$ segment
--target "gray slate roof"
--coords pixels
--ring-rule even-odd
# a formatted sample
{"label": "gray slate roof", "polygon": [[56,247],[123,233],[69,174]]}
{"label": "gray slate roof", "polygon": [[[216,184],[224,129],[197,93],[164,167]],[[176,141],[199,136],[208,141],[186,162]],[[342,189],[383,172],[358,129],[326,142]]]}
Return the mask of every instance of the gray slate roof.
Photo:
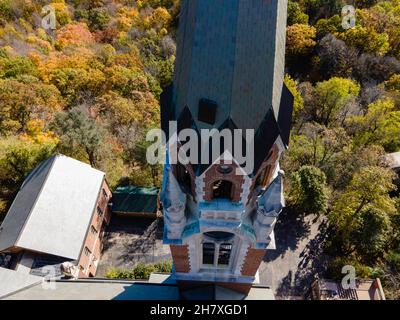
{"label": "gray slate roof", "polygon": [[[279,111],[284,73],[286,23],[287,11],[286,13],[287,0],[252,1],[243,0],[183,0],[182,4],[178,39],[178,48],[175,70],[173,100],[176,110],[175,115],[177,119],[186,106],[190,109],[198,128],[218,128],[229,116],[241,129],[257,129],[270,108],[273,108],[276,119]],[[211,125],[197,120],[199,99],[210,99],[218,104],[215,124]]]}
{"label": "gray slate roof", "polygon": [[14,246],[29,250],[45,253],[76,260],[79,256],[104,178],[104,173],[91,167],[87,164],[62,155],[56,155],[43,162],[31,172],[22,185],[7,215],[0,228],[0,252]]}

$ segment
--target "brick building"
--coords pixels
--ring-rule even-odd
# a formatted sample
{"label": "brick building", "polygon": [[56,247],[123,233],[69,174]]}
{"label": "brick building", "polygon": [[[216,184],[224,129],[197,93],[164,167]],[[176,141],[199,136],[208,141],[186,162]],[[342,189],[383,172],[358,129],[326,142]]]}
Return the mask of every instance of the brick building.
{"label": "brick building", "polygon": [[[280,156],[288,146],[293,105],[293,97],[284,84],[284,66],[287,8],[287,0],[226,0],[217,2],[210,0],[182,0],[174,83],[161,95],[161,127],[169,137],[178,137],[169,141],[161,197],[163,205],[165,226],[164,242],[170,245],[174,263],[174,277],[183,288],[214,284],[245,293],[257,282],[257,271],[266,251],[274,249],[275,243],[273,228],[277,218],[284,205],[282,189],[282,173],[279,167]],[[255,130],[254,149],[250,151],[254,164],[252,172],[245,171],[234,150],[226,149],[225,141],[217,145],[218,157],[210,157],[207,163],[197,163],[181,161],[174,163],[172,154],[174,148],[180,149],[185,143],[179,140],[179,135],[184,129],[193,129],[199,138],[202,129],[216,129],[234,134],[238,129],[242,129],[242,150],[245,143],[245,130],[251,129]],[[171,132],[170,121],[177,121],[177,131]],[[204,155],[205,149],[199,148],[199,154]]]}
{"label": "brick building", "polygon": [[53,277],[61,276],[61,265],[68,262],[69,271],[73,277],[89,277],[95,275],[102,248],[102,239],[105,228],[110,219],[110,211],[108,207],[108,203],[111,197],[111,191],[105,179],[104,173],[74,159],[61,155],[56,155],[43,162],[31,172],[22,185],[0,228],[0,253],[9,257],[7,267],[19,272],[42,276],[50,273]]}

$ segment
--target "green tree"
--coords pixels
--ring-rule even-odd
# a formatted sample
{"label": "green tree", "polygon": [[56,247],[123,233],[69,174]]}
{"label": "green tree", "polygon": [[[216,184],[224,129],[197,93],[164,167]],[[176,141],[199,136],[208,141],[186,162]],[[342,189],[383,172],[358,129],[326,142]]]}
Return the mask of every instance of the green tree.
{"label": "green tree", "polygon": [[368,206],[366,209],[361,211],[360,217],[359,228],[354,231],[353,236],[355,247],[359,255],[361,255],[365,260],[372,261],[378,256],[382,256],[390,239],[389,232],[391,229],[390,217],[383,211],[378,208]]}
{"label": "green tree", "polygon": [[0,78],[14,78],[24,74],[28,75],[37,76],[37,71],[36,67],[30,59],[26,57],[21,56],[9,57],[7,54],[4,58],[0,56]]}
{"label": "green tree", "polygon": [[297,89],[298,83],[296,80],[292,79],[289,75],[285,75],[285,79],[284,80],[285,84],[294,97],[294,102],[293,113],[294,121],[296,121],[298,115],[303,108],[304,106],[304,102],[303,98],[301,94]]}
{"label": "green tree", "polygon": [[[332,122],[339,120],[339,111],[343,111],[347,104],[358,96],[360,91],[360,85],[349,79],[334,77],[329,80],[317,83],[315,90],[315,96],[313,112],[317,121],[328,127]],[[346,112],[342,112],[342,117],[347,114]]]}
{"label": "green tree", "polygon": [[12,137],[10,138],[0,140],[0,184],[8,186],[11,190],[15,191],[21,182],[25,179],[29,172],[41,162],[45,160],[55,152],[55,144],[51,143],[33,143],[30,141],[26,141]]}
{"label": "green tree", "polygon": [[95,30],[104,30],[107,26],[111,19],[111,18],[106,8],[94,8],[90,10],[89,9],[87,16],[87,17],[89,21],[89,26],[92,31]]}
{"label": "green tree", "polygon": [[87,159],[93,167],[96,167],[98,161],[101,156],[102,148],[106,134],[105,130],[97,123],[85,112],[79,108],[74,108],[66,112],[58,113],[55,117],[54,121],[52,125],[53,129],[60,137],[60,147],[63,152],[71,155],[75,155],[79,157],[79,153],[82,152],[87,155]]}
{"label": "green tree", "polygon": [[357,26],[354,28],[349,29],[342,33],[335,34],[341,39],[345,41],[348,45],[356,48],[362,51],[362,52],[379,54],[383,55],[387,53],[390,48],[389,39],[388,35],[385,33],[379,33],[373,28],[365,28],[361,26]]}
{"label": "green tree", "polygon": [[[379,233],[387,231],[388,225],[389,217],[396,213],[395,201],[390,197],[389,193],[395,189],[393,182],[394,174],[391,170],[385,168],[374,166],[369,166],[360,169],[355,175],[343,194],[337,200],[334,204],[333,208],[328,217],[330,222],[336,229],[336,237],[340,242],[344,253],[350,253],[360,248],[360,241],[365,241],[367,237],[370,241],[380,238],[380,243],[377,247],[382,247],[381,240],[385,238]],[[376,226],[368,226],[373,220]],[[364,250],[366,251],[371,250],[371,247]],[[358,240],[354,237],[358,235]],[[358,231],[364,229],[361,233]]]}
{"label": "green tree", "polygon": [[307,213],[324,213],[327,211],[328,205],[329,194],[326,182],[326,175],[319,169],[312,166],[303,166],[298,171],[293,174],[290,193],[290,198],[294,204],[303,210]]}
{"label": "green tree", "polygon": [[376,144],[385,146],[388,151],[397,151],[400,146],[400,111],[395,110],[395,104],[393,100],[389,99],[379,100],[376,102],[369,105],[367,113],[364,115],[351,117],[348,121],[354,132],[355,136],[355,142],[360,145]]}
{"label": "green tree", "polygon": [[309,19],[308,15],[301,11],[301,9],[300,5],[296,2],[290,0],[288,3],[288,18],[287,23],[288,25],[299,24],[308,24]]}

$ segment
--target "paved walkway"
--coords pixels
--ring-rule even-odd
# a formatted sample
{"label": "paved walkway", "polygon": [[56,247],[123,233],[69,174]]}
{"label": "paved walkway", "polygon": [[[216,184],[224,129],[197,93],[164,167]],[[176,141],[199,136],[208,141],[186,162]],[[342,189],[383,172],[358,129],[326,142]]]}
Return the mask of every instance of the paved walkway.
{"label": "paved walkway", "polygon": [[136,217],[121,217],[113,215],[110,224],[107,228],[104,242],[104,246],[97,272],[96,277],[102,277],[109,268],[113,267],[125,269],[131,269],[139,262],[151,263],[159,261],[163,261],[171,259],[169,246],[163,245],[162,241],[163,223],[161,218],[156,220],[152,219]]}
{"label": "paved walkway", "polygon": [[260,282],[271,286],[278,298],[283,299],[298,297],[303,298],[307,296],[311,282],[315,273],[323,271],[326,267],[327,261],[327,257],[322,254],[322,247],[326,239],[326,232],[327,226],[325,218],[314,215],[299,216],[296,212],[285,210],[280,216],[275,229],[276,251],[268,251],[260,268]]}

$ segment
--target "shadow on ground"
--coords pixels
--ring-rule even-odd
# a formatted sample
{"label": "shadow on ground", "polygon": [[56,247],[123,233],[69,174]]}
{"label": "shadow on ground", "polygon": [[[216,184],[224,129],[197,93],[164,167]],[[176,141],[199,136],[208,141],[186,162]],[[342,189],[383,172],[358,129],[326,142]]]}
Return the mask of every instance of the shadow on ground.
{"label": "shadow on ground", "polygon": [[308,236],[310,232],[310,225],[305,220],[303,215],[290,208],[284,208],[282,212],[279,217],[274,230],[275,234],[276,244],[276,250],[268,251],[264,259],[265,262],[269,262],[274,260],[280,256],[285,254],[286,251],[291,250],[295,251],[298,247],[300,239],[301,240]]}
{"label": "shadow on ground", "polygon": [[300,252],[299,256],[300,260],[294,270],[290,270],[286,276],[282,280],[280,284],[276,289],[276,295],[284,297],[291,296],[300,296],[304,298],[308,298],[311,284],[316,274],[324,273],[328,264],[328,256],[323,251],[325,242],[326,242],[328,230],[327,224],[324,220],[319,226],[317,235],[307,243],[304,249]]}
{"label": "shadow on ground", "polygon": [[106,231],[103,249],[97,275],[101,276],[111,267],[126,269],[133,268],[138,262],[151,263],[170,259],[170,254],[168,246],[164,246],[162,242],[163,228],[163,222],[162,218],[157,219],[134,217],[122,217],[114,215]]}

